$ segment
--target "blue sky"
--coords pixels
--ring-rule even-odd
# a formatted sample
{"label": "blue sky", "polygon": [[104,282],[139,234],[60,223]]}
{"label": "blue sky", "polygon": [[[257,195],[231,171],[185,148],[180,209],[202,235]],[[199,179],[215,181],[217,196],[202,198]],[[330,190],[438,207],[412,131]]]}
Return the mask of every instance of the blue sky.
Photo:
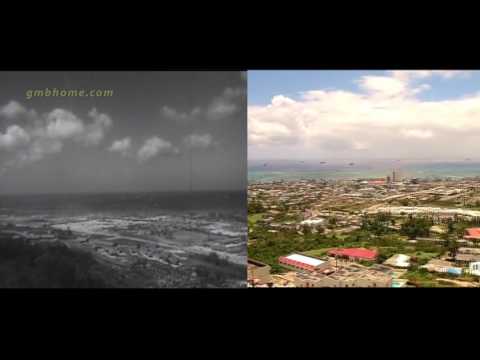
{"label": "blue sky", "polygon": [[[373,75],[378,76],[382,76],[388,73],[387,71],[377,70],[360,71],[352,70],[297,70],[279,71],[275,70],[269,71],[261,70],[263,71],[248,71],[248,103],[251,105],[265,105],[271,102],[273,96],[281,94],[296,100],[301,92],[312,90],[340,90],[358,92],[360,87],[355,81],[364,76]],[[464,95],[475,93],[480,91],[480,71],[472,71],[468,77],[459,77],[448,79],[436,77],[421,80],[421,82],[431,85],[431,90],[420,93],[418,98],[427,101],[435,101],[458,98]]]}
{"label": "blue sky", "polygon": [[480,110],[480,71],[449,70],[365,71],[296,70],[292,71],[248,71],[248,111],[249,159],[345,159],[375,159],[379,158],[452,160],[477,157],[480,161]]}

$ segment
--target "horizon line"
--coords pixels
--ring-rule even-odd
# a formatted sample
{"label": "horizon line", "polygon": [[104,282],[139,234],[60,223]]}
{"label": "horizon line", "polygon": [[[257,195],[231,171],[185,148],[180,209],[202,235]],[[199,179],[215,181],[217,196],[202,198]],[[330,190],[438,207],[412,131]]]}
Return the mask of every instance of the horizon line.
{"label": "horizon line", "polygon": [[152,193],[187,193],[222,192],[246,192],[246,189],[202,189],[200,190],[129,190],[107,191],[98,191],[64,192],[24,192],[4,193],[0,192],[0,196],[19,196],[52,195],[89,195],[112,194],[132,194],[141,193],[145,194]]}

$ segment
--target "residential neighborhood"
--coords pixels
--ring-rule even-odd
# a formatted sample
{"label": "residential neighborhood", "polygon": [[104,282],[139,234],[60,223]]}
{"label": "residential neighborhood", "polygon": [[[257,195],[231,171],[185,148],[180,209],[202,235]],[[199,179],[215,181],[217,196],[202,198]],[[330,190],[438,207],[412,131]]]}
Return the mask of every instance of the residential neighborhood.
{"label": "residential neighborhood", "polygon": [[480,287],[480,178],[438,179],[401,178],[395,173],[384,178],[370,178],[347,180],[310,180],[259,182],[249,184],[249,231],[248,248],[250,260],[248,282],[250,287]]}

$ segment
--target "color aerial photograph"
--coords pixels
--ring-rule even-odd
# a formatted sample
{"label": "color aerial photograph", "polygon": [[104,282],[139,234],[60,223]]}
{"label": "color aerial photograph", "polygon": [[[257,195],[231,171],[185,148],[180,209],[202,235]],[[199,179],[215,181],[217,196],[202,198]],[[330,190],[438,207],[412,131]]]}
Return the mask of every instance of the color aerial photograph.
{"label": "color aerial photograph", "polygon": [[480,287],[480,71],[423,70],[313,71],[294,71],[248,71],[248,287],[338,287],[399,288],[422,287]]}
{"label": "color aerial photograph", "polygon": [[246,73],[239,71],[177,71],[163,72],[141,71],[2,71],[0,79],[0,288],[246,288],[247,238],[247,120]]}

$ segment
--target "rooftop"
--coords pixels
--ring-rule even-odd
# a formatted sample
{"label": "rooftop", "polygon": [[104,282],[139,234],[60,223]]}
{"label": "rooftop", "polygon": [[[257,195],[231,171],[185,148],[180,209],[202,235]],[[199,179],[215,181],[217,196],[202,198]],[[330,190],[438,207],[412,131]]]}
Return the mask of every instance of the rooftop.
{"label": "rooftop", "polygon": [[324,263],[325,261],[315,258],[306,256],[299,254],[292,254],[283,258],[301,263],[315,267],[320,265]]}
{"label": "rooftop", "polygon": [[248,266],[251,267],[264,267],[268,266],[268,265],[256,260],[249,258],[248,259]]}
{"label": "rooftop", "polygon": [[466,234],[465,238],[480,238],[480,228],[468,228],[465,230],[467,235]]}
{"label": "rooftop", "polygon": [[480,261],[480,255],[478,254],[456,253],[455,260],[457,261],[472,262],[476,262]]}
{"label": "rooftop", "polygon": [[395,254],[384,262],[385,265],[389,265],[395,267],[406,268],[410,266],[410,256],[402,254]]}
{"label": "rooftop", "polygon": [[378,269],[370,268],[364,266],[359,264],[345,264],[336,270],[327,272],[323,271],[317,271],[309,274],[305,273],[298,273],[295,275],[299,278],[306,280],[314,280],[317,278],[327,277],[336,280],[357,280],[361,279],[380,280],[385,280],[387,281],[392,279],[392,274]]}
{"label": "rooftop", "polygon": [[378,254],[376,250],[371,250],[364,248],[341,248],[337,249],[329,250],[328,254],[334,256],[338,256],[351,257],[368,260],[374,260],[377,256]]}

